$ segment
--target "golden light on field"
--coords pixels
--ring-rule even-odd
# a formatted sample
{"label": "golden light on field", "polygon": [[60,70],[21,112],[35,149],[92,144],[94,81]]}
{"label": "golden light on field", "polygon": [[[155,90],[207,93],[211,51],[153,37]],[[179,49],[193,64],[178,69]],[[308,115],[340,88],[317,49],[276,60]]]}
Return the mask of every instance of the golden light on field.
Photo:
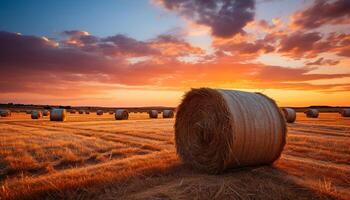
{"label": "golden light on field", "polygon": [[266,0],[201,0],[75,1],[0,0],[0,200],[37,199],[124,199],[129,200],[148,199],[240,199],[303,200],[308,199],[347,200],[350,196],[350,0],[290,0],[286,1]]}
{"label": "golden light on field", "polygon": [[[7,167],[1,171],[2,175],[8,174],[1,183],[0,197],[7,199],[52,197],[53,199],[78,197],[107,199],[117,196],[124,199],[134,199],[155,198],[160,196],[168,198],[231,198],[236,197],[249,198],[249,194],[254,194],[257,199],[278,199],[282,193],[284,198],[296,199],[329,198],[345,199],[349,194],[348,188],[350,152],[349,147],[349,141],[350,119],[343,118],[337,113],[321,113],[319,118],[306,118],[303,113],[297,113],[297,123],[288,125],[288,130],[287,144],[280,159],[272,166],[263,166],[251,169],[228,172],[218,176],[208,175],[193,171],[182,165],[175,152],[173,127],[174,119],[150,119],[147,113],[139,114],[131,113],[129,119],[125,121],[116,121],[113,115],[105,114],[101,116],[90,113],[91,115],[69,114],[66,122],[49,122],[47,117],[33,121],[28,113],[14,113],[8,118],[0,118],[0,152],[1,160]],[[235,193],[223,192],[228,191],[235,188]]]}

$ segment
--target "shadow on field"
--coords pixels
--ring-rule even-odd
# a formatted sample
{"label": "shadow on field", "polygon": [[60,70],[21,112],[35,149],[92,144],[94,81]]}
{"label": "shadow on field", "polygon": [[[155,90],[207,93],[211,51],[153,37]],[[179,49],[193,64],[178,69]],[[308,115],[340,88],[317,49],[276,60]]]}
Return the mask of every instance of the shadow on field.
{"label": "shadow on field", "polygon": [[[173,154],[170,159],[164,164],[153,163],[149,166],[145,165],[138,165],[133,169],[124,169],[122,165],[118,166],[118,163],[112,163],[105,168],[97,168],[93,170],[107,170],[112,173],[105,177],[99,176],[91,179],[92,171],[88,171],[83,169],[79,172],[55,175],[41,178],[43,180],[23,180],[20,185],[13,186],[12,193],[7,195],[5,199],[294,199],[333,199],[329,196],[317,193],[295,183],[288,173],[272,166],[264,166],[232,170],[219,175],[210,175],[202,173],[180,163],[177,158],[173,159]],[[107,174],[107,172],[94,171],[97,173]],[[33,187],[27,190],[27,186]],[[120,170],[114,170],[119,167]]]}
{"label": "shadow on field", "polygon": [[199,172],[181,164],[172,166],[161,172],[153,172],[147,175],[142,175],[128,178],[123,181],[116,183],[104,188],[104,193],[99,196],[94,196],[94,198],[103,199],[195,199],[289,199],[331,199],[333,197],[317,193],[294,182],[288,175],[288,173],[272,166],[263,166],[251,168],[245,168],[233,170],[227,172],[219,175],[210,175]]}

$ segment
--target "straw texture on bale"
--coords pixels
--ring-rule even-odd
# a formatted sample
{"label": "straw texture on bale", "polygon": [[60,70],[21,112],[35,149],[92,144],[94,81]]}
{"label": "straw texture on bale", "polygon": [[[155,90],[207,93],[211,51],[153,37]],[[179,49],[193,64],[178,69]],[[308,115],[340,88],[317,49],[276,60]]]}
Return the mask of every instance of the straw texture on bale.
{"label": "straw texture on bale", "polygon": [[42,113],[40,111],[34,110],[31,112],[31,118],[34,119],[40,119],[42,117]]}
{"label": "straw texture on bale", "polygon": [[163,118],[173,118],[174,116],[174,112],[171,110],[164,110],[163,113]]}
{"label": "straw texture on bale", "polygon": [[119,109],[115,111],[115,119],[118,120],[127,120],[129,115],[127,110],[123,109]]}
{"label": "straw texture on bale", "polygon": [[43,110],[42,114],[44,115],[42,116],[47,116],[51,113],[47,110]]}
{"label": "straw texture on bale", "polygon": [[66,119],[67,113],[66,115],[66,110],[64,109],[52,109],[50,115],[50,121],[65,121]]}
{"label": "straw texture on bale", "polygon": [[175,126],[175,140],[177,153],[181,159],[185,164],[189,164],[198,169],[210,173],[220,173],[231,168],[269,164],[279,158],[285,144],[286,138],[286,123],[280,110],[274,101],[263,94],[257,93],[253,93],[231,90],[218,90],[207,88],[201,88],[199,89],[193,89],[185,95],[177,111]]}
{"label": "straw texture on bale", "polygon": [[97,110],[96,113],[98,115],[103,115],[103,111],[101,110]]}
{"label": "straw texture on bale", "polygon": [[149,113],[149,117],[152,118],[158,118],[158,111],[156,110],[150,110]]}
{"label": "straw texture on bale", "polygon": [[306,111],[305,110],[306,117],[311,118],[318,118],[319,116],[319,111],[316,109],[310,109]]}
{"label": "straw texture on bale", "polygon": [[343,109],[341,112],[341,116],[344,117],[350,117],[350,109]]}
{"label": "straw texture on bale", "polygon": [[290,123],[294,123],[296,119],[296,113],[294,109],[290,108],[283,108],[282,110],[285,118],[286,120],[286,122]]}
{"label": "straw texture on bale", "polygon": [[9,110],[0,110],[0,116],[3,117],[7,117],[11,116],[11,111]]}

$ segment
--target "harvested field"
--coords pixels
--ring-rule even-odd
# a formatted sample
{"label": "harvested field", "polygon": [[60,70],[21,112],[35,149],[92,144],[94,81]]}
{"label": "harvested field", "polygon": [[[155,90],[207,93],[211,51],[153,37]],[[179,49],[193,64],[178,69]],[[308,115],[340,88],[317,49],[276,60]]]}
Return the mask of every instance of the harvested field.
{"label": "harvested field", "polygon": [[337,113],[330,114],[320,113],[319,118],[306,118],[304,113],[298,113],[296,122],[288,125],[287,143],[280,159],[272,165],[232,170],[219,175],[207,175],[182,164],[176,154],[174,144],[174,119],[149,119],[148,113],[129,113],[129,120],[116,121],[113,115],[91,115],[68,114],[66,122],[51,122],[47,116],[33,121],[29,115],[24,113],[13,113],[11,117],[0,118],[0,199],[164,199],[347,199],[350,195],[350,118],[343,118]]}

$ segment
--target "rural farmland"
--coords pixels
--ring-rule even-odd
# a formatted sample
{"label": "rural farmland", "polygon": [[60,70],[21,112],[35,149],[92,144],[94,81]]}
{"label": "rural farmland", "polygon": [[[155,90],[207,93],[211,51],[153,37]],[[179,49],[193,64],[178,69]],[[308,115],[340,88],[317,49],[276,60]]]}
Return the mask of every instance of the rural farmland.
{"label": "rural farmland", "polygon": [[320,113],[319,118],[306,118],[304,113],[298,113],[296,122],[288,125],[287,143],[280,158],[272,165],[235,169],[216,175],[211,175],[201,172],[183,164],[176,154],[174,138],[174,118],[164,119],[160,116],[156,119],[150,119],[147,113],[130,113],[129,120],[117,121],[114,116],[107,113],[99,116],[94,113],[81,115],[69,113],[65,122],[51,122],[47,116],[33,121],[29,115],[24,113],[13,113],[10,117],[0,118],[0,199],[190,199],[347,199],[350,195],[350,118],[343,118],[337,113]]}

